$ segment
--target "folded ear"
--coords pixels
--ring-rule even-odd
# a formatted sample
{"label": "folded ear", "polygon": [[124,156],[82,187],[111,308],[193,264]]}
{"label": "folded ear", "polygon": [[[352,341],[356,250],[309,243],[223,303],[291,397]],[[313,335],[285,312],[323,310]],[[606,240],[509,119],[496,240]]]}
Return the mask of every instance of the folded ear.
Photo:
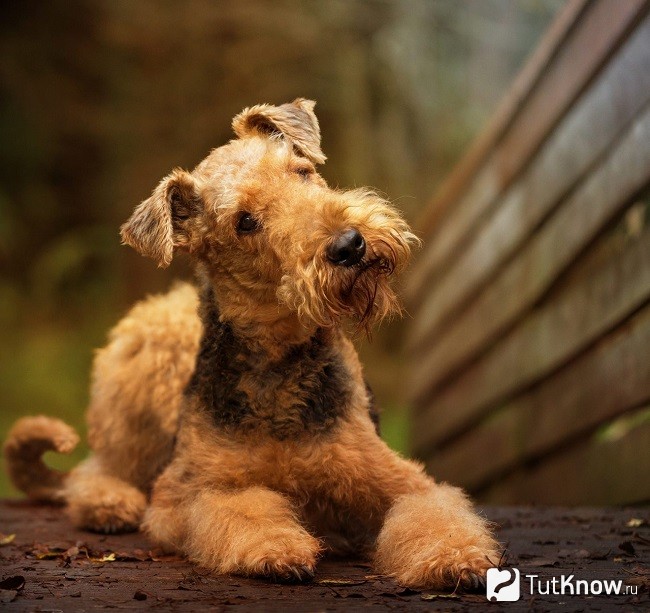
{"label": "folded ear", "polygon": [[254,135],[266,135],[283,134],[290,139],[298,153],[316,163],[322,164],[326,159],[320,148],[321,138],[319,124],[313,110],[316,102],[299,98],[292,102],[278,106],[274,106],[266,104],[258,105],[245,109],[233,119],[233,128],[236,134],[241,138]]}
{"label": "folded ear", "polygon": [[163,179],[155,189],[150,197],[139,204],[129,219],[122,226],[120,232],[123,243],[131,246],[143,255],[150,257],[156,261],[160,267],[167,267],[172,259],[174,248],[189,244],[189,223],[202,209],[202,203],[194,177],[185,170],[175,169]]}

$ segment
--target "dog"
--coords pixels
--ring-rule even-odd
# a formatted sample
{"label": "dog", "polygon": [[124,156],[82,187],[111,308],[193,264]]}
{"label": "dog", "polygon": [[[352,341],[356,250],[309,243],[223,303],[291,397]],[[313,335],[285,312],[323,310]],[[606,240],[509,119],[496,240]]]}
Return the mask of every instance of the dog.
{"label": "dog", "polygon": [[76,432],[59,420],[43,416],[22,418],[12,427],[4,448],[9,473],[15,484],[32,498],[65,503],[73,524],[93,531],[116,532],[143,529],[154,542],[212,571],[300,582],[313,577],[318,557],[325,551],[371,555],[377,571],[413,588],[479,587],[487,569],[499,561],[498,547],[487,521],[477,514],[462,490],[433,480],[420,465],[393,452],[378,435],[378,414],[353,344],[346,333],[352,322],[363,331],[401,309],[390,279],[405,267],[416,239],[399,213],[373,190],[332,190],[315,169],[325,161],[313,100],[298,99],[282,106],[258,105],[246,109],[232,120],[236,138],[211,152],[192,172],[176,169],[166,176],[121,228],[122,241],[166,267],[177,250],[189,254],[197,269],[198,285],[178,284],[168,294],[151,297],[136,305],[111,332],[107,346],[96,353],[87,418],[92,455],[67,475],[49,469],[40,458],[45,450],[69,452],[79,441]]}

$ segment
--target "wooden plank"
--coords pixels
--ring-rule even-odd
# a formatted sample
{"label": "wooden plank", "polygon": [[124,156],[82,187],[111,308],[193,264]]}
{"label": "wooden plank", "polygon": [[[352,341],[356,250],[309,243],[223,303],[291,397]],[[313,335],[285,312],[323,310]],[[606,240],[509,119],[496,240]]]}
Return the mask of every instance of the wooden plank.
{"label": "wooden plank", "polygon": [[570,38],[559,52],[557,60],[550,65],[534,94],[521,110],[513,129],[508,132],[496,153],[503,185],[508,185],[532,157],[539,146],[589,82],[589,75],[595,75],[605,62],[616,52],[622,38],[626,37],[631,24],[635,23],[640,12],[648,7],[646,0],[629,1],[613,3],[609,0],[601,0],[590,4],[590,10],[586,13]]}
{"label": "wooden plank", "polygon": [[414,350],[427,346],[435,334],[458,309],[485,284],[503,262],[513,254],[581,177],[650,100],[650,16],[647,16],[612,63],[601,75],[585,97],[573,108],[557,131],[548,140],[525,175],[507,190],[492,218],[480,228],[477,235],[455,262],[446,269],[434,287],[430,289],[416,315],[409,338],[409,346]]}
{"label": "wooden plank", "polygon": [[[646,407],[634,415],[614,423],[607,431],[596,434],[583,443],[559,453],[530,469],[523,469],[481,494],[481,501],[498,502],[502,504],[514,501],[536,504],[567,505],[584,504],[585,499],[596,505],[623,505],[649,502],[650,495],[650,409]],[[617,431],[624,431],[629,428],[629,432],[617,437]]]}
{"label": "wooden plank", "polygon": [[[628,317],[650,298],[650,241],[646,238],[629,246],[619,258],[605,263],[600,269],[568,286],[552,301],[544,305],[509,333],[503,341],[455,379],[436,396],[426,403],[426,407],[436,407],[418,417],[414,443],[418,454],[425,454],[432,446],[445,444],[461,434],[490,410],[542,379],[566,363],[603,335]],[[425,398],[419,397],[416,402],[423,406]]]}
{"label": "wooden plank", "polygon": [[586,8],[590,4],[590,0],[570,0],[559,12],[508,91],[485,128],[474,141],[462,159],[455,167],[415,224],[416,229],[423,238],[429,236],[451,205],[464,193],[472,178],[486,158],[511,125],[515,117],[537,84],[543,72],[554,57]]}
{"label": "wooden plank", "polygon": [[483,489],[503,475],[521,465],[549,453],[554,449],[635,407],[650,402],[650,306],[647,306],[630,321],[605,337],[591,350],[552,377],[521,396],[516,398],[457,441],[430,458],[426,467],[437,478],[459,484],[473,491]]}
{"label": "wooden plank", "polygon": [[[489,157],[481,170],[475,169],[477,180],[461,191],[467,193],[453,205],[453,214],[444,219],[431,235],[423,234],[430,245],[413,270],[406,288],[406,295],[409,305],[413,306],[427,288],[448,266],[451,259],[458,254],[482,216],[493,206],[495,196],[505,188],[528,161],[531,154],[538,148],[610,54],[625,36],[631,26],[648,7],[648,0],[637,0],[619,3],[612,3],[605,0],[591,3],[549,67],[538,80],[534,93],[517,117],[495,155]],[[475,184],[492,186],[489,190],[478,190]],[[537,114],[531,117],[526,110],[531,105]],[[465,174],[462,181],[469,182],[471,177]],[[451,208],[449,201],[444,208]]]}
{"label": "wooden plank", "polygon": [[650,106],[645,111],[609,154],[524,248],[518,257],[508,263],[501,273],[451,325],[443,330],[424,356],[413,368],[414,394],[419,394],[424,386],[428,390],[432,390],[469,360],[487,347],[543,295],[574,259],[650,179]]}

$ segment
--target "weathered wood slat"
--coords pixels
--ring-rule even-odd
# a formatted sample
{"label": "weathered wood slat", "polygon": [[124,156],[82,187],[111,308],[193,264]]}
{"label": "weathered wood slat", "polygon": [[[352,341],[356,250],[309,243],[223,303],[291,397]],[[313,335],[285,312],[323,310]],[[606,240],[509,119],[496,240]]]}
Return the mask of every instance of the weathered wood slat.
{"label": "weathered wood slat", "polygon": [[[617,439],[614,426],[609,437],[597,434],[581,444],[558,454],[536,467],[521,470],[484,493],[482,499],[492,502],[509,503],[513,501],[557,505],[568,505],[583,504],[586,499],[593,504],[630,504],[650,501],[650,415],[647,407],[637,413],[636,418],[642,422],[637,425],[629,424],[631,430]],[[625,431],[626,423],[619,422],[618,427]],[[628,421],[633,422],[635,418],[631,417]]]}
{"label": "weathered wood slat", "polygon": [[568,286],[550,303],[544,305],[509,333],[502,342],[454,380],[426,405],[431,409],[419,417],[414,443],[418,453],[425,453],[433,445],[448,442],[460,434],[492,408],[506,401],[524,388],[532,385],[566,363],[598,338],[613,328],[650,299],[650,239],[637,241],[624,251],[620,258],[606,262],[600,269]]}
{"label": "weathered wood slat", "polygon": [[650,97],[650,17],[647,16],[613,61],[601,75],[586,95],[571,111],[557,131],[548,140],[529,169],[505,194],[496,212],[455,263],[448,268],[424,299],[409,336],[411,349],[426,347],[435,334],[454,312],[478,290],[510,255],[515,251],[580,177],[607,148],[621,131],[645,105]]}
{"label": "weathered wood slat", "polygon": [[535,87],[540,77],[585,9],[590,4],[590,0],[570,0],[561,10],[515,80],[486,127],[474,141],[465,155],[453,170],[415,224],[417,231],[424,237],[429,236],[449,208],[466,190],[472,178],[486,158],[513,122],[516,115]]}
{"label": "weathered wood slat", "polygon": [[532,157],[540,144],[588,83],[588,75],[596,74],[599,69],[616,51],[621,40],[647,4],[644,0],[633,2],[626,1],[613,4],[607,0],[591,3],[578,28],[559,52],[557,60],[548,67],[535,92],[523,107],[512,130],[507,133],[496,154],[503,184],[507,186]]}
{"label": "weathered wood slat", "polygon": [[650,180],[650,148],[644,145],[650,141],[650,108],[649,106],[611,152],[524,248],[517,258],[508,263],[503,271],[449,327],[441,331],[440,335],[413,369],[414,395],[423,394],[425,389],[432,390],[449,375],[486,347],[544,294],[555,280],[585,247],[623,208],[631,197]]}
{"label": "weathered wood slat", "polygon": [[428,469],[438,478],[462,485],[473,491],[482,489],[506,473],[593,429],[600,424],[644,403],[650,403],[650,305],[646,307],[631,320],[604,338],[591,350],[549,379],[515,399],[451,445],[432,457],[427,464]]}
{"label": "weathered wood slat", "polygon": [[[498,121],[510,127],[495,154],[489,157],[480,171],[478,162],[471,159],[458,172],[459,176],[452,175],[449,188],[442,186],[439,205],[435,200],[429,208],[433,211],[450,208],[451,203],[456,200],[452,215],[442,220],[433,232],[423,232],[429,246],[412,272],[406,291],[408,302],[413,305],[438,273],[442,273],[485,211],[492,206],[495,196],[507,186],[537,149],[604,61],[625,36],[628,29],[648,7],[648,0],[639,0],[617,3],[602,0],[590,3],[583,16],[581,6],[575,5],[567,8],[565,28],[572,24],[570,18],[582,17],[575,25],[576,32],[565,42],[559,38],[555,56],[543,74],[535,76],[533,92],[526,92],[526,106],[511,104],[513,112],[523,109],[509,125],[504,118]],[[498,140],[505,131],[497,125],[498,138],[486,136],[486,140]],[[535,109],[539,116],[528,117],[528,107]],[[478,150],[485,157],[490,149],[482,144],[485,151]],[[440,213],[433,212],[431,216],[439,219]],[[563,38],[566,33],[562,28],[558,28]],[[476,178],[470,183],[472,173]],[[540,69],[546,66],[540,62]]]}

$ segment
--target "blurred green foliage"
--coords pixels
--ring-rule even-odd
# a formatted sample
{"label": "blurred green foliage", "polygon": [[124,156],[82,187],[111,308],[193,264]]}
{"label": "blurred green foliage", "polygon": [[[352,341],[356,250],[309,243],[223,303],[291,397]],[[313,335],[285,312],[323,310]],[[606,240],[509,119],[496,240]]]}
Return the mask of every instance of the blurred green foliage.
{"label": "blurred green foliage", "polygon": [[[245,106],[260,102],[282,103],[299,96],[317,99],[324,149],[330,160],[322,172],[334,186],[375,185],[413,218],[481,126],[562,0],[272,0],[171,2],[167,0],[54,0],[4,3],[0,31],[0,375],[0,440],[19,415],[43,413],[59,416],[82,430],[93,347],[101,346],[108,330],[135,299],[166,288],[173,277],[191,274],[182,260],[164,272],[119,245],[118,227],[132,209],[173,166],[193,167],[208,151],[231,137],[229,119]],[[391,445],[406,452],[407,414],[401,391],[404,365],[399,355],[402,325],[396,321],[377,332],[372,345],[360,342],[369,378],[385,411],[383,432]],[[14,495],[0,465],[0,496]],[[73,458],[52,460],[65,468],[85,452],[81,448]]]}

